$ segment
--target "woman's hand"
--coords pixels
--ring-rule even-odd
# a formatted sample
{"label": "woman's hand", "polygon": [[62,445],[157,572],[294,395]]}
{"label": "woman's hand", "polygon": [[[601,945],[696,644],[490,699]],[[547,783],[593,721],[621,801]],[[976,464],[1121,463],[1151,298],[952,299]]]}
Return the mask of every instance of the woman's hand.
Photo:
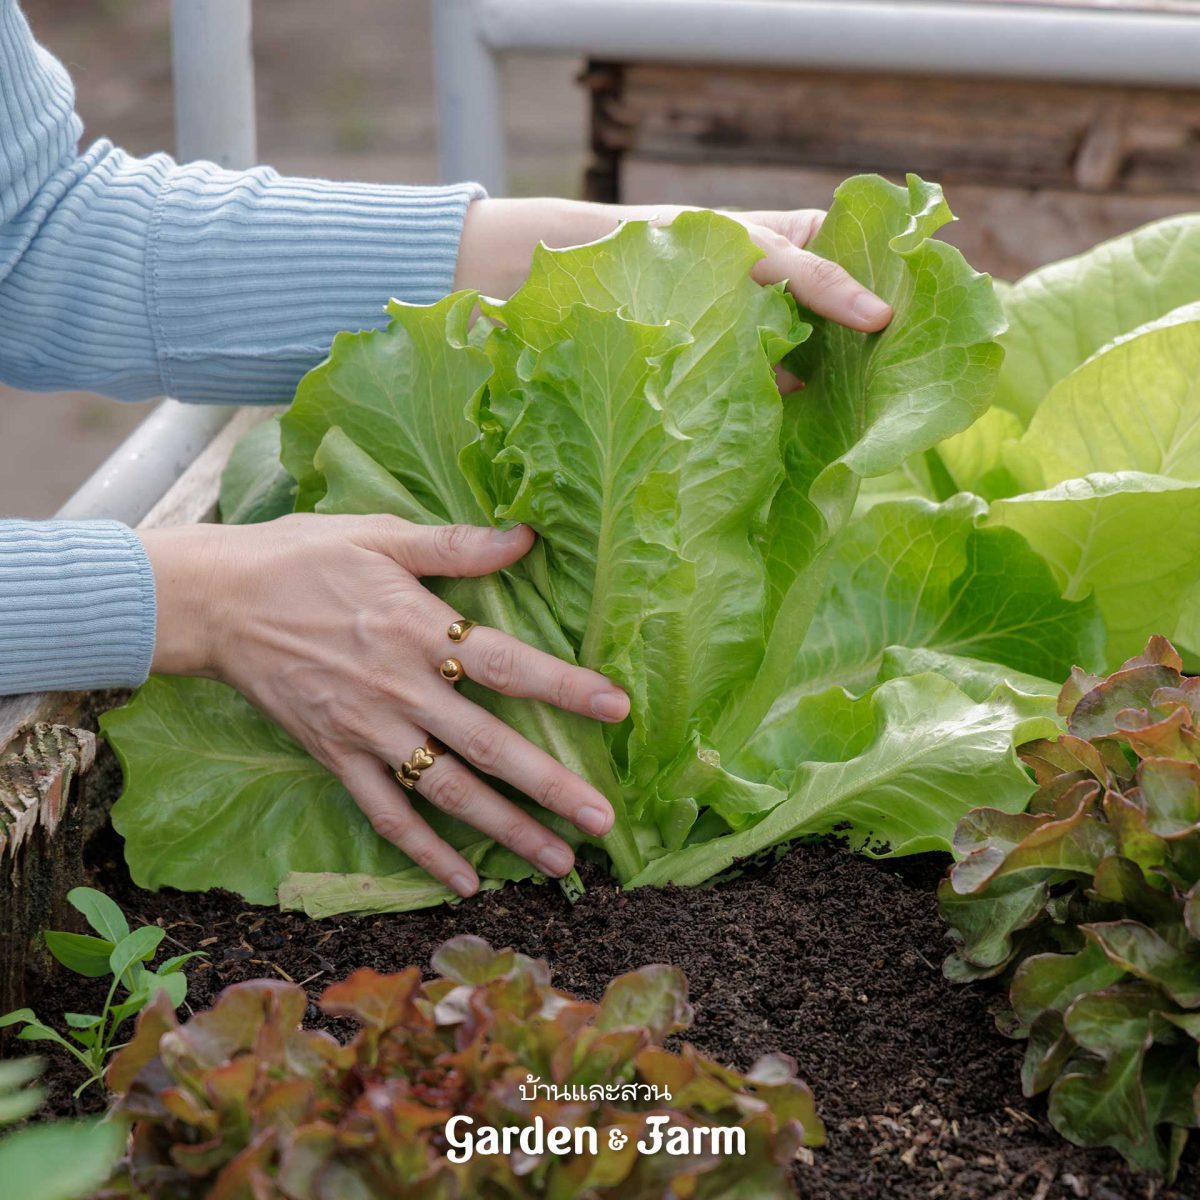
{"label": "woman's hand", "polygon": [[604,677],[540,652],[497,630],[477,626],[461,644],[449,641],[446,628],[460,615],[420,585],[421,577],[480,576],[510,565],[529,551],[535,537],[526,526],[507,531],[467,526],[423,527],[396,518],[299,514],[254,526],[202,526],[141,532],[156,578],[159,616],[154,672],[210,676],[230,684],[286,729],[343,782],[377,832],[457,893],[468,896],[480,886],[473,868],[419,817],[392,772],[432,735],[451,749],[423,771],[416,789],[433,804],[505,845],[549,875],[564,876],[574,864],[569,845],[485,784],[471,768],[506,781],[594,837],[605,834],[614,822],[611,806],[601,793],[464,696],[439,674],[439,664],[453,654],[470,678],[507,695],[530,697],[601,720],[620,722],[630,710],[627,696]]}
{"label": "woman's hand", "polygon": [[[485,199],[473,202],[466,216],[454,286],[470,287],[500,299],[511,295],[526,277],[534,248],[540,241],[555,249],[591,242],[613,231],[622,220],[650,220],[666,224],[685,209],[679,206],[621,206],[552,199],[502,200]],[[826,216],[822,210],[806,209],[783,212],[725,212],[727,216],[743,224],[766,256],[753,268],[754,279],[764,284],[786,281],[798,302],[813,311],[856,330],[872,332],[883,328],[891,318],[891,308],[837,265],[805,249]]]}

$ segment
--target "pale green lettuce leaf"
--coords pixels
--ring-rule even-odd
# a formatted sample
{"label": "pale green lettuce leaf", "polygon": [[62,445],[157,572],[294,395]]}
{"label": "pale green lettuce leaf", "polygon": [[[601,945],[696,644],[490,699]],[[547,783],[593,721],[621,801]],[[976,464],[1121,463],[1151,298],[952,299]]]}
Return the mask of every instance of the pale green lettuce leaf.
{"label": "pale green lettuce leaf", "polygon": [[1163,219],[1104,243],[1080,255],[1035,270],[1005,292],[1003,303],[1010,327],[1001,340],[1006,352],[995,402],[1028,423],[1043,398],[1054,385],[1107,343],[1183,305],[1197,301],[1200,276],[1200,213]]}
{"label": "pale green lettuce leaf", "polygon": [[[426,907],[449,898],[449,894],[393,845],[378,836],[339,781],[234,690],[212,680],[151,678],[128,705],[104,715],[101,727],[120,757],[127,785],[112,812],[113,826],[125,839],[126,858],[134,881],[149,889],[170,886],[192,891],[224,886],[254,903],[273,904],[282,897],[290,905],[328,914],[331,891],[348,905],[339,911],[377,911],[381,893],[406,908]],[[468,826],[447,816],[417,796],[411,799],[424,819],[478,869],[483,882],[525,878],[531,869]],[[389,883],[363,886],[362,876]],[[333,886],[331,876],[345,881]]]}
{"label": "pale green lettuce leaf", "polygon": [[0,1175],[5,1195],[22,1200],[81,1200],[103,1190],[126,1149],[128,1126],[127,1121],[90,1119],[47,1122],[30,1126],[0,1137]]}
{"label": "pale green lettuce leaf", "polygon": [[[622,683],[631,695],[634,717],[628,762],[634,788],[645,784],[688,738],[694,712],[704,695],[689,687],[707,626],[697,613],[702,570],[694,547],[685,547],[684,505],[701,493],[694,486],[685,498],[684,480],[697,471],[728,463],[731,450],[712,438],[704,444],[713,452],[701,459],[664,410],[663,377],[683,341],[679,326],[642,326],[615,314],[576,306],[559,326],[567,339],[547,349],[520,348],[523,406],[494,461],[520,463],[520,484],[511,501],[498,507],[498,516],[528,522],[544,539],[550,604],[577,650],[578,661]],[[752,569],[744,580],[727,580],[729,607],[752,616],[761,597]],[[708,475],[710,487],[720,492],[725,485],[714,468]],[[761,646],[761,622],[754,631]]]}
{"label": "pale green lettuce leaf", "polygon": [[[415,867],[393,875],[383,876],[365,874],[290,872],[277,889],[280,909],[300,911],[315,919],[351,913],[360,915],[410,911],[460,902],[460,896],[434,879],[421,868]],[[528,878],[535,874],[532,866],[510,855],[501,860],[495,851],[503,849],[487,838],[459,848],[463,857],[475,867],[480,878],[480,891],[495,890],[506,883]]]}
{"label": "pale green lettuce leaf", "polygon": [[489,523],[457,465],[459,452],[476,434],[465,413],[492,373],[485,352],[468,344],[468,325],[477,300],[474,293],[463,291],[427,307],[390,301],[387,310],[392,319],[389,329],[336,335],[329,358],[302,379],[290,410],[282,417],[282,463],[299,485],[296,509],[312,511],[323,492],[322,478],[312,459],[329,428],[339,425],[351,440],[369,449],[373,458],[399,479],[439,522]]}
{"label": "pale green lettuce leaf", "polygon": [[913,472],[904,467],[883,476],[864,481],[860,488],[851,520],[855,520],[878,505],[915,498],[934,499],[933,491],[924,475]]}
{"label": "pale green lettuce leaf", "polygon": [[952,655],[928,648],[895,646],[887,649],[883,655],[879,675],[880,682],[905,676],[932,672],[949,681],[978,703],[983,703],[1003,684],[1017,693],[1056,700],[1061,690],[1061,681],[1028,674],[1000,664],[963,655]]}
{"label": "pale green lettuce leaf", "polygon": [[673,642],[645,632],[684,627],[696,584],[696,565],[683,554],[680,536],[680,486],[689,446],[663,414],[659,385],[665,358],[680,346],[683,333],[677,326],[644,326],[615,315],[577,306],[559,327],[566,339],[543,351],[521,348],[524,407],[497,459],[521,464],[521,483],[510,502],[499,507],[497,516],[529,523],[545,541],[551,605],[584,664],[611,676],[635,692],[639,714],[661,723],[660,736],[675,746],[686,733],[689,697],[686,688],[648,698],[656,682],[686,679],[690,664],[681,638]]}
{"label": "pale green lettuce leaf", "polygon": [[[939,444],[935,452],[945,467],[957,490],[971,492],[988,500],[1023,490],[1010,473],[1006,458],[1008,445],[1020,438],[1024,430],[1023,423],[1014,413],[998,406],[994,406],[969,428]],[[923,493],[934,499],[933,493],[927,490]]]}
{"label": "pale green lettuce leaf", "polygon": [[1057,732],[1053,698],[1020,693],[1002,685],[981,704],[938,675],[924,674],[886,681],[857,700],[837,688],[801,699],[792,710],[775,714],[730,766],[739,773],[767,775],[789,795],[751,828],[662,855],[633,880],[633,885],[702,882],[739,859],[803,835],[839,832],[854,846],[872,855],[894,855],[950,849],[955,820],[979,804],[1018,812],[1027,802],[1034,786],[1015,755],[1015,744]]}
{"label": "pale green lettuce leaf", "polygon": [[994,502],[990,522],[1018,529],[1051,564],[1068,600],[1093,592],[1109,629],[1107,657],[1113,664],[1137,652],[1151,633],[1163,633],[1194,654],[1200,647],[1197,606],[1195,514],[1200,474],[1200,305],[1192,303],[1117,338],[1051,386],[1021,438],[1000,447],[1011,476],[1025,493]]}
{"label": "pale green lettuce leaf", "polygon": [[313,465],[322,482],[324,493],[315,506],[315,511],[322,513],[357,515],[391,514],[424,526],[437,524],[435,517],[400,480],[387,471],[337,425],[326,432],[313,457]]}
{"label": "pale green lettuce leaf", "polygon": [[806,638],[795,655],[787,685],[774,706],[791,706],[803,695],[838,685],[857,694],[875,681],[885,649],[894,646],[935,649],[945,654],[985,659],[1040,677],[1063,678],[1075,664],[1098,669],[1104,632],[1093,601],[1065,601],[1048,566],[1021,537],[1008,530],[976,528],[986,506],[978,498],[962,495],[940,505],[917,499],[878,505],[859,517],[847,529],[832,553],[823,595]]}
{"label": "pale green lettuce leaf", "polygon": [[987,525],[1017,530],[1049,564],[1065,599],[1082,599],[1093,593],[1107,626],[1106,658],[1113,665],[1140,652],[1150,634],[1161,634],[1194,653],[1200,644],[1193,636],[1196,617],[1190,609],[1189,589],[1194,588],[1200,553],[1200,484],[1130,471],[1096,474],[1064,481],[1046,490],[995,501],[989,509]]}
{"label": "pale green lettuce leaf", "polygon": [[[152,677],[126,706],[103,715],[102,728],[121,760],[127,786],[111,813],[115,829],[126,839],[126,857],[134,882],[149,889],[172,886],[187,890],[227,887],[254,903],[275,904],[277,886],[292,871],[362,872],[387,876],[414,865],[402,852],[375,834],[345,789],[298,744],[232,689],[212,680]],[[458,846],[466,844],[461,831],[449,827],[444,817],[425,811]]]}
{"label": "pale green lettuce leaf", "polygon": [[1048,392],[1020,440],[1006,449],[1004,456],[1020,491],[1040,490],[1069,479],[1099,472],[1135,471],[1189,481],[1200,479],[1200,304],[1191,303],[1112,342],[1058,382]]}
{"label": "pale green lettuce leaf", "polygon": [[880,334],[862,334],[823,319],[810,339],[789,357],[789,366],[806,381],[806,390],[789,399],[784,432],[786,480],[774,499],[769,533],[772,582],[780,595],[786,594],[815,547],[842,526],[851,509],[859,480],[892,472],[915,454],[970,426],[989,406],[1002,353],[995,339],[1005,325],[988,277],[972,270],[958,251],[932,236],[953,217],[939,188],[910,175],[906,189],[874,176],[859,176],[842,185],[810,250],[837,262],[893,306],[894,319]]}
{"label": "pale green lettuce leaf", "polygon": [[296,491],[296,482],[280,464],[280,417],[271,417],[258,424],[240,439],[233,451],[222,475],[219,499],[219,509],[222,521],[227,524],[250,524],[271,520],[293,511]]}

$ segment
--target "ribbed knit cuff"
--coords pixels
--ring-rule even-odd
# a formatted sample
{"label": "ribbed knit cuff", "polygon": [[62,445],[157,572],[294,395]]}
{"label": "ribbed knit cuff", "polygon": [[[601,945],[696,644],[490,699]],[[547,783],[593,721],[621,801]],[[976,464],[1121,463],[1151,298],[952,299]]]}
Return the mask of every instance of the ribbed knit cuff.
{"label": "ribbed knit cuff", "polygon": [[156,605],[153,572],[141,542],[129,528],[114,521],[44,522],[0,520],[0,696],[47,690],[83,690],[140,684],[148,675],[155,643]]}
{"label": "ribbed knit cuff", "polygon": [[147,264],[151,315],[165,390],[192,401],[287,401],[301,376],[324,357],[336,332],[382,326],[385,301],[394,296],[413,303],[431,303],[451,292],[466,208],[485,192],[475,184],[440,187],[380,186],[282,177],[269,168],[231,173],[206,162],[176,167],[162,191],[152,225]]}

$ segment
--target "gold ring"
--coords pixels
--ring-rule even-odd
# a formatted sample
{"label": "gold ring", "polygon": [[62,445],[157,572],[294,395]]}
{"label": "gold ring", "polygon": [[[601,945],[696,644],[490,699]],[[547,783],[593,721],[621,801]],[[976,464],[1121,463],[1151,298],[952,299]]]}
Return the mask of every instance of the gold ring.
{"label": "gold ring", "polygon": [[472,629],[476,627],[476,622],[465,618],[458,618],[448,626],[447,633],[448,639],[455,643],[460,643],[466,640]]}
{"label": "gold ring", "polygon": [[465,672],[461,661],[453,657],[449,657],[442,661],[439,667],[439,672],[443,678],[452,683],[456,683],[464,677]]}
{"label": "gold ring", "polygon": [[421,777],[421,773],[433,765],[435,758],[445,753],[445,747],[437,738],[431,737],[423,745],[416,748],[409,759],[405,761],[393,772],[396,779],[406,790],[414,790]]}

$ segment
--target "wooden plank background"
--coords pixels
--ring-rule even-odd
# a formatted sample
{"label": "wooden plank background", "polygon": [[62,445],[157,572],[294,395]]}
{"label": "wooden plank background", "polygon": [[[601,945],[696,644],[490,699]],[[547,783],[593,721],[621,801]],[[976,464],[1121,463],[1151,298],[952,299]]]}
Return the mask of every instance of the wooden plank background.
{"label": "wooden plank background", "polygon": [[[960,219],[937,235],[961,249],[971,264],[1002,279],[1014,280],[1044,262],[1077,253],[1110,237],[1156,218],[1200,207],[1195,197],[1180,193],[1149,197],[1085,194],[1056,190],[960,184],[946,187],[949,202]],[[783,209],[802,207],[827,207],[846,172],[780,168],[725,167],[655,163],[631,158],[620,165],[621,196],[630,203],[701,204],[714,207]]]}
{"label": "wooden plank background", "polygon": [[1066,256],[1157,217],[1200,208],[1200,91],[1048,84],[971,78],[924,78],[699,66],[591,64],[585,79],[592,93],[592,161],[587,190],[596,199],[758,208],[826,206],[837,181],[859,171],[877,171],[899,180],[908,170],[942,183],[963,222],[949,235],[977,266],[1009,279],[1051,259]]}

